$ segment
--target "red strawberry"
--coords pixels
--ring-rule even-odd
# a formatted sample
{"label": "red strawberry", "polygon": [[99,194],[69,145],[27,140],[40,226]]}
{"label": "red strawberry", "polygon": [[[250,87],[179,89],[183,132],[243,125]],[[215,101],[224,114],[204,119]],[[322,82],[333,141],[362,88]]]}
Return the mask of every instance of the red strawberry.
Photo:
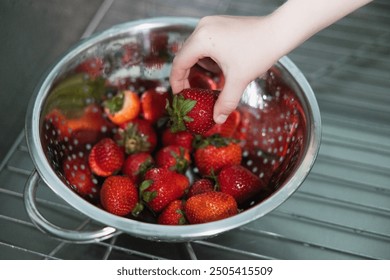
{"label": "red strawberry", "polygon": [[140,194],[141,198],[151,210],[157,213],[162,211],[169,203],[182,197],[189,186],[189,180],[186,176],[171,170],[164,168],[152,168],[146,172],[145,177],[145,181],[141,184],[140,189]]}
{"label": "red strawberry", "polygon": [[186,201],[185,208],[185,212],[187,219],[190,224],[194,224],[205,223],[219,220],[230,217],[238,213],[237,204],[234,198],[230,195],[226,193],[218,192],[206,192],[191,197]]}
{"label": "red strawberry", "polygon": [[198,194],[207,192],[214,191],[214,183],[210,180],[206,178],[203,178],[196,180],[190,187],[187,194],[187,198],[191,197]]}
{"label": "red strawberry", "polygon": [[192,145],[194,137],[189,131],[172,132],[170,128],[168,128],[163,131],[162,138],[162,142],[163,146],[173,145],[177,145],[182,147],[186,149],[190,152],[192,151],[193,147]]}
{"label": "red strawberry", "polygon": [[85,108],[82,117],[69,119],[68,118],[67,125],[71,132],[71,139],[73,140],[73,144],[83,146],[88,143],[93,144],[101,139],[110,135],[114,126],[114,125],[105,118],[104,118],[102,109],[96,104],[91,104]]}
{"label": "red strawberry", "polygon": [[241,163],[242,157],[242,151],[241,146],[232,139],[226,138],[221,137],[215,134],[214,136],[203,139],[200,140],[197,145],[198,148],[195,150],[194,157],[195,166],[197,167],[201,175],[212,175],[213,172],[216,176],[223,167]]}
{"label": "red strawberry", "polygon": [[139,115],[141,107],[140,103],[140,99],[138,95],[134,92],[129,90],[123,90],[125,91],[120,91],[114,96],[103,103],[105,113],[110,120],[116,125],[120,125],[134,119]]}
{"label": "red strawberry", "polygon": [[236,200],[238,204],[242,204],[252,198],[257,194],[261,192],[266,187],[264,183],[261,179],[246,168],[240,165],[234,165],[223,168],[217,178],[220,191],[232,195]]}
{"label": "red strawberry", "polygon": [[154,163],[154,160],[150,153],[144,152],[139,152],[141,153],[137,153],[129,155],[125,160],[122,169],[122,173],[127,176],[133,180],[133,182],[138,183],[142,180],[144,175],[145,175],[146,171],[152,167]]}
{"label": "red strawberry", "polygon": [[157,167],[167,168],[173,171],[176,171],[180,173],[185,173],[189,166],[191,162],[190,154],[188,150],[180,146],[174,145],[170,145],[164,147],[157,151],[155,158]]}
{"label": "red strawberry", "polygon": [[158,224],[169,225],[183,225],[187,223],[184,214],[184,206],[183,201],[179,200],[174,200],[162,211],[158,218]]}
{"label": "red strawberry", "polygon": [[81,196],[94,199],[98,196],[98,188],[97,181],[94,177],[88,165],[87,159],[85,157],[81,157],[75,154],[71,154],[65,158],[62,164],[63,173],[66,179],[69,186],[76,192]]}
{"label": "red strawberry", "polygon": [[143,118],[147,120],[153,124],[155,123],[162,117],[166,114],[166,109],[165,109],[169,95],[165,89],[161,87],[162,88],[155,88],[146,90],[141,96],[141,113]]}
{"label": "red strawberry", "polygon": [[91,78],[95,78],[102,75],[104,70],[104,62],[102,58],[97,57],[93,57],[88,59],[84,61],[76,67],[76,72],[81,73],[79,72],[88,74]]}
{"label": "red strawberry", "polygon": [[190,69],[188,80],[189,80],[190,87],[199,88],[206,88],[214,90],[222,90],[224,86],[225,80],[222,72],[219,67],[215,62],[210,59],[202,59],[201,61]]}
{"label": "red strawberry", "polygon": [[102,205],[104,209],[113,214],[120,216],[125,216],[133,211],[137,212],[137,204],[139,199],[138,194],[138,190],[132,180],[125,176],[121,176],[115,175],[106,178],[102,186],[100,194],[101,205]]}
{"label": "red strawberry", "polygon": [[122,149],[110,138],[104,138],[93,146],[89,155],[89,165],[93,173],[99,176],[106,177],[114,174],[120,170],[123,164],[124,160],[124,154]]}
{"label": "red strawberry", "polygon": [[58,109],[54,109],[45,116],[45,126],[47,130],[46,133],[52,140],[54,135],[58,141],[65,142],[65,149],[62,150],[76,151],[85,150],[86,143],[92,145],[101,139],[110,135],[113,128],[113,124],[104,118],[101,108],[95,104],[91,104],[85,108],[80,116],[68,118]]}
{"label": "red strawberry", "polygon": [[57,109],[53,109],[52,111],[48,113],[45,117],[45,124],[47,132],[45,132],[51,136],[56,134],[59,141],[63,141],[65,139],[69,139],[71,136],[71,130],[68,126],[67,119],[65,115],[59,110]]}
{"label": "red strawberry", "polygon": [[224,123],[220,124],[216,124],[209,130],[205,133],[205,136],[210,136],[214,134],[218,134],[222,136],[223,137],[233,137],[239,125],[240,121],[240,113],[238,110],[234,110],[228,117],[227,119]]}
{"label": "red strawberry", "polygon": [[217,90],[217,84],[213,79],[211,76],[211,73],[210,73],[203,68],[197,65],[195,65],[195,66],[191,68],[189,74],[188,78],[190,86],[190,87],[195,88],[201,88],[206,89]]}
{"label": "red strawberry", "polygon": [[151,123],[143,119],[137,118],[125,123],[120,126],[117,133],[114,137],[120,146],[124,147],[127,154],[142,152],[152,152],[155,148],[157,144],[157,135]]}
{"label": "red strawberry", "polygon": [[213,111],[215,103],[220,92],[206,89],[192,88],[187,88],[180,93],[174,96],[172,102],[172,106],[167,106],[167,110],[171,121],[171,130],[175,132],[187,130],[192,133],[204,135],[215,123],[213,117]]}

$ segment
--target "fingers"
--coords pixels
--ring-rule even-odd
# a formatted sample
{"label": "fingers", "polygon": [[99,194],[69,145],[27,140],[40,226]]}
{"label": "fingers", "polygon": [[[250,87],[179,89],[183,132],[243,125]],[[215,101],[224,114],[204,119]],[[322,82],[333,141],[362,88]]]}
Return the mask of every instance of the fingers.
{"label": "fingers", "polygon": [[204,57],[202,48],[198,42],[197,44],[197,40],[193,40],[194,33],[187,40],[183,46],[180,50],[176,55],[173,61],[170,76],[170,82],[173,93],[177,93],[185,88],[189,87],[188,77],[190,69],[201,59]]}
{"label": "fingers", "polygon": [[232,112],[236,109],[238,105],[242,95],[247,85],[247,84],[243,82],[239,82],[232,78],[227,76],[224,87],[218,98],[214,107],[214,113],[213,117],[215,122],[221,124],[219,123],[224,123],[227,118],[230,114]]}
{"label": "fingers", "polygon": [[170,83],[172,90],[173,93],[175,94],[181,91],[185,88],[189,88],[188,74],[189,76],[189,70],[185,69],[182,69],[175,66],[172,66],[172,70],[170,76]]}

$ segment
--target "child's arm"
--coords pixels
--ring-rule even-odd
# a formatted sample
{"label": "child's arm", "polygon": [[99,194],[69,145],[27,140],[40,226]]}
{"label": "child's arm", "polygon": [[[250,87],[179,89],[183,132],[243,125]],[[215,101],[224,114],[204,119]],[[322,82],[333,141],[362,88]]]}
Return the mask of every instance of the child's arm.
{"label": "child's arm", "polygon": [[244,90],[249,83],[257,77],[262,76],[279,58],[288,53],[316,33],[323,29],[372,0],[289,0],[268,16],[258,17],[210,16],[202,18],[195,29],[176,56],[173,62],[170,82],[174,93],[178,93],[184,88],[189,87],[188,78],[189,69],[204,58],[211,58],[223,72],[225,77],[225,85],[218,99],[214,109],[214,118],[217,123],[223,123],[227,117],[237,106]]}

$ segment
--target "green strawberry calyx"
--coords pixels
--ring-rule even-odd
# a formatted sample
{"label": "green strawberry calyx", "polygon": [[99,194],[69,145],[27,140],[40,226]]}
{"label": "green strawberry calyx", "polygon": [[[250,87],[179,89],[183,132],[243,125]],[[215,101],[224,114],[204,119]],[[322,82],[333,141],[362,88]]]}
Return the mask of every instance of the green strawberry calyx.
{"label": "green strawberry calyx", "polygon": [[186,127],[185,123],[191,122],[194,120],[187,114],[192,111],[195,106],[197,102],[196,100],[188,99],[178,93],[178,95],[174,95],[172,101],[172,105],[170,105],[168,99],[167,102],[166,109],[170,118],[170,127],[172,132],[186,131]]}
{"label": "green strawberry calyx", "polygon": [[124,102],[124,93],[122,92],[120,92],[111,98],[103,102],[103,106],[108,109],[111,114],[114,114],[122,110]]}

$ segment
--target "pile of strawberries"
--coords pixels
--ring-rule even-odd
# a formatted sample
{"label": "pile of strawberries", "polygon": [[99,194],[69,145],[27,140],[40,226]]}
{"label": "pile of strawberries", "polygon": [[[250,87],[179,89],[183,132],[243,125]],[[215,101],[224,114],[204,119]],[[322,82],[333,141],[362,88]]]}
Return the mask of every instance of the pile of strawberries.
{"label": "pile of strawberries", "polygon": [[[75,82],[68,82],[73,92],[77,92],[75,84],[84,89],[89,86],[96,93],[97,85],[103,85],[102,94],[89,100],[83,97],[83,111],[74,113],[71,108],[61,108],[65,101],[53,107],[45,116],[46,138],[50,155],[58,165],[59,174],[67,185],[81,196],[112,214],[149,222],[170,225],[195,224],[215,221],[235,215],[248,206],[257,197],[263,196],[267,191],[266,182],[241,164],[243,152],[241,142],[242,125],[247,125],[241,118],[241,112],[237,110],[232,113],[224,124],[215,124],[213,120],[213,108],[219,93],[217,82],[195,69],[190,75],[192,86],[199,85],[185,90],[176,95],[172,95],[169,90],[155,81],[130,80],[120,85],[111,83],[106,80],[99,84],[99,62],[88,62],[81,66],[83,78],[77,73],[69,79],[80,79],[79,85]],[[89,74],[89,78],[85,80],[85,73]]]}

